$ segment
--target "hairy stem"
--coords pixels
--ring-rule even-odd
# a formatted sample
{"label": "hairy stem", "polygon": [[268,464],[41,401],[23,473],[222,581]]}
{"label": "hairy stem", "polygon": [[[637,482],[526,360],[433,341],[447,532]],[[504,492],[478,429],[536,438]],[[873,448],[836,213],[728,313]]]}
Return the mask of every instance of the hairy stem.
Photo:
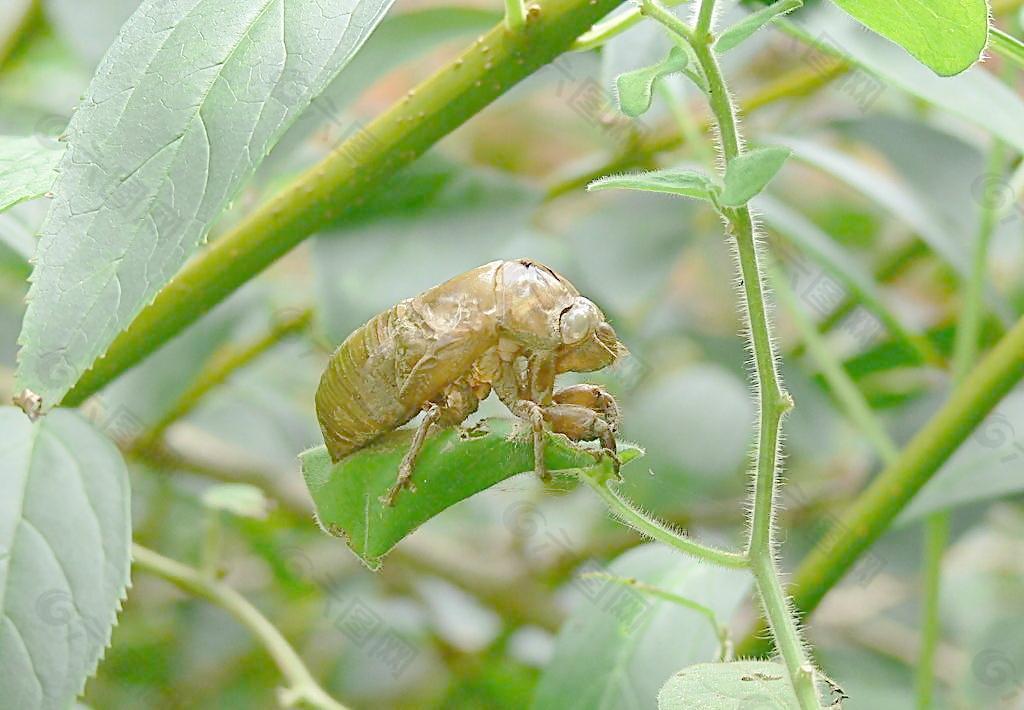
{"label": "hairy stem", "polygon": [[[743,554],[721,550],[696,542],[673,530],[658,520],[647,515],[627,502],[609,486],[609,477],[605,475],[597,475],[581,470],[581,477],[597,494],[617,518],[643,535],[673,547],[683,553],[722,567],[733,568],[743,568],[748,566],[748,560]],[[601,467],[596,467],[599,472]]]}
{"label": "hairy stem", "polygon": [[63,406],[75,406],[150,354],[321,227],[344,217],[350,209],[359,207],[375,189],[524,78],[543,67],[571,46],[575,39],[617,6],[622,0],[550,0],[542,6],[532,5],[524,26],[511,31],[503,21],[362,130],[351,137],[186,265],[142,312],[64,398]]}
{"label": "hairy stem", "polygon": [[[842,579],[862,554],[878,540],[913,497],[931,478],[1011,389],[1019,383],[1024,373],[1024,319],[1023,317],[971,371],[942,407],[902,450],[898,458],[884,469],[848,508],[846,513],[821,539],[796,571],[792,588],[793,602],[804,615],[813,611],[826,593]],[[741,656],[761,656],[768,650],[760,635],[764,627],[754,629],[736,651]]]}
{"label": "hairy stem", "polygon": [[133,564],[137,568],[164,579],[186,592],[202,598],[224,609],[251,632],[264,647],[288,682],[288,687],[282,691],[281,700],[284,706],[310,707],[322,710],[347,710],[344,706],[329,696],[314,679],[302,660],[276,627],[259,612],[253,605],[234,589],[193,568],[166,557],[138,544],[133,544]]}
{"label": "hairy stem", "polygon": [[[765,292],[763,272],[760,265],[755,225],[748,206],[722,210],[735,244],[741,279],[742,304],[754,361],[754,394],[759,404],[758,441],[755,459],[753,509],[746,555],[761,598],[765,616],[777,648],[786,666],[797,699],[802,710],[817,710],[821,706],[815,684],[815,670],[808,657],[783,589],[774,555],[773,525],[776,488],[779,476],[779,436],[782,420],[793,404],[778,375]],[[736,113],[722,73],[712,49],[711,27],[714,14],[714,0],[703,0],[699,10],[696,30],[692,31],[654,0],[645,0],[641,9],[691,44],[707,82],[709,103],[713,114],[722,156],[727,163],[743,153]]]}

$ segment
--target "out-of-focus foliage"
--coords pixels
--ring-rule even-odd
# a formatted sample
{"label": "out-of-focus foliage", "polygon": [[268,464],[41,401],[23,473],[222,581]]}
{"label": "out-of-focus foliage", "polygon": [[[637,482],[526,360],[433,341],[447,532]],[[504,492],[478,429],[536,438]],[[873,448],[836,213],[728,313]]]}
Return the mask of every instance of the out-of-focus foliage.
{"label": "out-of-focus foliage", "polygon": [[[685,608],[627,590],[641,617],[616,616],[622,589],[593,573],[631,576],[711,606],[738,637],[756,613],[744,576],[701,567],[644,540],[612,519],[588,490],[548,492],[529,475],[513,477],[443,512],[400,543],[378,575],[316,526],[296,454],[321,444],[312,395],[331,348],[368,317],[436,283],[492,259],[531,256],[561,271],[606,313],[632,355],[608,371],[563,379],[603,383],[623,407],[623,438],[643,445],[647,455],[624,469],[623,492],[648,510],[706,539],[742,545],[753,421],[732,254],[718,218],[704,202],[627,191],[584,191],[592,169],[620,156],[642,157],[630,171],[686,168],[712,175],[716,159],[691,141],[654,153],[643,148],[668,135],[699,135],[707,115],[697,91],[678,73],[653,83],[650,108],[636,121],[620,114],[613,91],[616,75],[660,62],[670,50],[662,35],[643,22],[596,52],[567,54],[485,110],[345,220],[326,229],[90,401],[82,410],[94,428],[122,444],[131,476],[134,538],[170,557],[199,566],[215,529],[223,577],[277,624],[327,690],[353,708],[507,708],[600,706],[654,708],[657,691],[682,667],[714,660],[719,648],[708,622]],[[984,187],[996,182],[999,218],[990,253],[983,341],[989,345],[1024,308],[1024,211],[1010,180],[985,172],[992,135],[1007,142],[1016,167],[1024,136],[1020,76],[1000,79],[996,59],[944,80],[836,10],[812,3],[785,18],[807,34],[801,42],[772,22],[720,58],[741,102],[792,70],[815,76],[835,68],[828,47],[854,58],[853,68],[806,96],[785,97],[743,117],[752,143],[786,145],[795,151],[754,204],[765,220],[765,253],[788,277],[806,314],[819,323],[834,320],[826,341],[895,440],[902,444],[935,410],[952,385],[946,368]],[[944,569],[938,708],[1015,707],[1024,692],[1024,659],[1021,655],[1024,415],[1018,390],[989,417],[815,616],[808,630],[826,672],[842,680],[846,710],[911,707],[918,637],[921,518],[929,511],[951,509],[954,530]],[[82,700],[92,708],[243,708],[271,706],[282,678],[264,650],[223,611],[137,573],[104,661]],[[390,16],[320,103],[301,117],[211,233],[212,239],[408,91],[491,23],[498,9],[428,2]],[[782,489],[783,567],[791,569],[882,466],[797,338],[789,313],[779,310],[776,336],[783,350],[783,376],[798,405],[786,421],[786,486]],[[47,1],[0,67],[0,133],[51,143],[65,127],[103,52],[135,4],[131,0]],[[24,315],[28,261],[47,206],[41,199],[0,214],[0,391],[6,403],[14,393],[15,339]],[[284,318],[311,305],[315,327],[278,343],[215,388],[167,431],[165,451],[140,451],[129,446],[165,415],[225,344],[253,342]],[[221,503],[224,483],[255,485],[270,502],[265,518],[234,514],[252,507]],[[719,25],[726,28],[747,16],[736,3],[722,3]],[[479,416],[502,412],[491,400]],[[1005,11],[996,20],[1019,31]]]}

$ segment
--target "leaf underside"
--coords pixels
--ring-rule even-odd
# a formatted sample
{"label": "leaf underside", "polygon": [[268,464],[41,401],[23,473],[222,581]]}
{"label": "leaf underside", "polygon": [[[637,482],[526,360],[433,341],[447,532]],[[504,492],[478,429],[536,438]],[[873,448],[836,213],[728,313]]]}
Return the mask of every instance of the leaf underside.
{"label": "leaf underside", "polygon": [[625,189],[678,195],[711,202],[718,189],[710,177],[699,171],[686,168],[670,168],[637,173],[606,176],[594,181],[587,186],[589,191],[612,189]]}
{"label": "leaf underside", "polygon": [[[479,428],[465,431],[458,428],[446,428],[429,437],[416,462],[413,479],[416,491],[402,490],[393,507],[384,506],[380,499],[395,481],[400,461],[408,449],[413,433],[411,429],[402,429],[386,434],[373,444],[333,464],[324,446],[317,447],[300,454],[303,475],[314,502],[319,524],[327,533],[343,538],[355,554],[371,569],[378,569],[385,554],[422,524],[452,505],[513,476],[533,469],[532,438],[511,420],[497,418],[484,420]],[[547,434],[546,461],[550,471],[595,466],[601,457],[598,451],[571,444],[563,435]],[[642,454],[636,447],[626,446],[618,453],[624,464]]]}
{"label": "leaf underside", "polygon": [[54,201],[43,226],[20,344],[18,386],[40,394],[44,410],[57,403],[83,373],[175,273],[205,238],[208,229],[283,133],[351,58],[393,0],[340,0],[328,4],[314,0],[147,0],[131,17],[102,62],[68,129],[69,146],[60,164]]}
{"label": "leaf underside", "polygon": [[22,137],[0,136],[0,211],[5,210],[23,201],[39,197],[50,191],[56,176],[55,169],[61,156],[63,146],[58,142],[38,137]]}
{"label": "leaf underside", "polygon": [[4,474],[0,479],[0,700],[2,706],[26,710],[66,708],[80,692],[106,648],[129,578],[131,536],[128,475],[122,457],[113,444],[77,414],[63,410],[33,424],[15,407],[0,408],[0,453],[4,460]]}

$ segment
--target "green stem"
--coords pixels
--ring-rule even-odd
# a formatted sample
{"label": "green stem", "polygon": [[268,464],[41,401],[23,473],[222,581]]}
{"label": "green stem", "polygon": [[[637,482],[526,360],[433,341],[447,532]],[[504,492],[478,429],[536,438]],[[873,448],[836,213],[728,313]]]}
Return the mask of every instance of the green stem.
{"label": "green stem", "polygon": [[[942,407],[902,450],[896,461],[886,467],[848,508],[846,514],[826,533],[796,571],[792,587],[793,599],[798,609],[805,615],[813,611],[824,596],[852,567],[858,558],[878,540],[912,498],[931,478],[1011,389],[1024,377],[1024,318],[1021,318],[967,376]],[[760,635],[762,627],[755,629],[740,645],[737,652],[740,656],[761,656],[768,650]]]}
{"label": "green stem", "polygon": [[603,476],[598,477],[587,471],[581,470],[583,480],[596,492],[612,513],[624,523],[643,535],[673,547],[683,553],[722,567],[733,568],[744,568],[748,566],[747,558],[743,554],[721,550],[693,541],[654,518],[648,516],[629,503],[610,487],[609,481]]}
{"label": "green stem", "polygon": [[[778,374],[753,218],[748,206],[722,210],[735,242],[741,278],[744,312],[755,363],[755,396],[759,404],[758,440],[754,478],[753,510],[746,554],[761,598],[766,620],[785,664],[797,699],[802,710],[819,710],[820,701],[815,684],[815,670],[809,659],[782,587],[774,555],[773,524],[775,505],[774,497],[779,477],[779,436],[783,417],[794,405]],[[722,73],[712,49],[713,39],[710,32],[714,11],[714,0],[704,0],[700,6],[696,32],[679,29],[680,20],[652,0],[645,0],[641,9],[691,44],[707,82],[708,95],[725,163],[741,155],[743,149],[736,114]]]}
{"label": "green stem", "polygon": [[329,696],[314,679],[302,660],[276,627],[239,593],[230,587],[193,568],[166,557],[135,543],[132,547],[133,553],[133,565],[137,568],[164,579],[186,592],[202,598],[224,609],[251,632],[264,647],[288,682],[289,687],[282,691],[281,700],[286,707],[304,706],[325,710],[347,710],[344,706]]}
{"label": "green stem", "polygon": [[[952,364],[954,384],[960,384],[977,359],[984,306],[983,300],[986,281],[989,246],[998,218],[996,207],[1000,196],[996,192],[1002,180],[1005,151],[1003,144],[997,138],[990,153],[985,175],[985,192],[982,196],[978,227],[973,250],[970,277],[963,287],[961,311],[955,337]],[[949,536],[949,511],[940,511],[928,517],[925,527],[924,592],[922,611],[922,640],[916,680],[918,710],[926,710],[932,706],[936,649],[941,638],[941,620],[940,609],[942,560]]]}
{"label": "green stem", "polygon": [[506,25],[510,31],[516,31],[525,26],[526,20],[526,11],[524,5],[524,0],[505,0],[505,19]]}
{"label": "green stem", "polygon": [[532,5],[525,27],[510,31],[503,21],[363,129],[351,137],[191,261],[139,315],[67,395],[61,404],[74,407],[150,354],[310,235],[361,205],[375,189],[524,78],[543,67],[570,47],[576,38],[616,7],[622,0],[548,0],[542,7]]}
{"label": "green stem", "polygon": [[898,457],[898,449],[839,360],[832,354],[815,324],[804,313],[784,274],[772,269],[771,273],[774,290],[780,303],[789,311],[808,352],[817,363],[827,383],[851,419],[861,430],[883,461],[887,463],[893,462]]}
{"label": "green stem", "polygon": [[193,410],[211,390],[222,384],[236,371],[244,367],[284,339],[307,328],[312,318],[312,310],[306,309],[278,322],[261,338],[249,344],[240,346],[229,344],[214,356],[172,406],[154,426],[131,445],[131,449],[151,449],[158,444],[166,430]]}
{"label": "green stem", "polygon": [[931,515],[926,521],[923,580],[922,628],[921,645],[916,672],[915,684],[918,710],[927,710],[932,704],[934,680],[935,658],[941,634],[940,613],[941,573],[942,562],[949,535],[949,517],[946,512]]}
{"label": "green stem", "polygon": [[[636,25],[643,18],[639,6],[627,10],[594,25],[591,30],[580,36],[572,46],[572,51],[584,51],[600,47],[613,37]],[[674,7],[690,0],[669,0],[663,3],[667,7]]]}

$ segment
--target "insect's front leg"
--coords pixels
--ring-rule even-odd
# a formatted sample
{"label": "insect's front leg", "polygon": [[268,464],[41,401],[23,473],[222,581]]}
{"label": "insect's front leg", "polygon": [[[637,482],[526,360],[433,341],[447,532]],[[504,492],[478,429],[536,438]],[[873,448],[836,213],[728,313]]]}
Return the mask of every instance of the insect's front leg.
{"label": "insect's front leg", "polygon": [[611,455],[617,472],[619,463],[616,453],[615,435],[620,421],[620,411],[616,401],[612,395],[602,388],[595,385],[582,384],[565,388],[553,394],[554,404],[544,408],[544,414],[553,431],[565,435],[575,441],[599,440],[603,448]]}
{"label": "insect's front leg", "polygon": [[522,383],[516,372],[514,361],[502,361],[498,379],[492,384],[499,398],[514,415],[529,422],[533,433],[534,463],[534,471],[544,482],[550,479],[545,460],[545,420],[543,406],[536,401],[524,398],[523,393],[535,397],[543,402],[550,402],[551,395],[550,388],[546,393],[537,389],[542,385],[535,373],[551,373],[553,383],[553,366],[549,367],[539,366],[532,357],[527,366],[526,383]]}

